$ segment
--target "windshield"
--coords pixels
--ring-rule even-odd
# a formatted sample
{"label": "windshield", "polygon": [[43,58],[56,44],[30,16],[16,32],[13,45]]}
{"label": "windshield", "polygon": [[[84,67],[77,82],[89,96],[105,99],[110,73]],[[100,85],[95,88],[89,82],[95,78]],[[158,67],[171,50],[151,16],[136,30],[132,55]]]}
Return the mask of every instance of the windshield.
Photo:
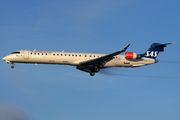
{"label": "windshield", "polygon": [[10,54],[20,54],[20,52],[13,52]]}

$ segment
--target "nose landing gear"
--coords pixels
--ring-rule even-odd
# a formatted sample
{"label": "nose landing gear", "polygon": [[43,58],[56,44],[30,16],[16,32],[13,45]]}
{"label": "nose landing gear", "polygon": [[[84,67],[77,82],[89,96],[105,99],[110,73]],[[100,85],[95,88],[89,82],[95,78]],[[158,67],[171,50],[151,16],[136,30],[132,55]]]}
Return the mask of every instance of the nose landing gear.
{"label": "nose landing gear", "polygon": [[10,64],[12,64],[11,68],[13,69],[15,64],[13,62]]}

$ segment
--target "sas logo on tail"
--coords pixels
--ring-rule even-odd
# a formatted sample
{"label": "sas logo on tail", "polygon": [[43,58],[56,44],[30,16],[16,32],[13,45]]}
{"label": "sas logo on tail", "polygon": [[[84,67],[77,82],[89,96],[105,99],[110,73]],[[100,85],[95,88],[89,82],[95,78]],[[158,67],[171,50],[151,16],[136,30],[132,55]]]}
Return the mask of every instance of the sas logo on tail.
{"label": "sas logo on tail", "polygon": [[146,51],[146,55],[145,56],[157,57],[158,53],[158,51],[153,52],[155,51]]}

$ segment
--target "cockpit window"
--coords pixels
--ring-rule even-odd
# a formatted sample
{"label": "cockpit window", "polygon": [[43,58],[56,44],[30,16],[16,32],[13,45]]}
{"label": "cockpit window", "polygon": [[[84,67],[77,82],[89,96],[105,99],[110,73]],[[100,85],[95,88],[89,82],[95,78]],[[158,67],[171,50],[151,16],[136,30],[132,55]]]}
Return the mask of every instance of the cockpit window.
{"label": "cockpit window", "polygon": [[20,54],[20,52],[13,52],[10,54]]}

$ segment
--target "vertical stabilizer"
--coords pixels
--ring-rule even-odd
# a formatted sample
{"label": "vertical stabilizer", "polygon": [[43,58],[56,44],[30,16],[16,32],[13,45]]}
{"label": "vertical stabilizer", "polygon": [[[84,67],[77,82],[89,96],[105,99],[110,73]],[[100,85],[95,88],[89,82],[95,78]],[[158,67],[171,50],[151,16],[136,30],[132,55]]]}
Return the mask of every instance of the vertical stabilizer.
{"label": "vertical stabilizer", "polygon": [[154,59],[158,56],[159,52],[163,52],[164,51],[164,47],[166,47],[166,45],[173,44],[175,43],[169,43],[163,44],[157,43],[153,43],[151,46],[144,54],[139,54],[143,57],[145,57]]}

